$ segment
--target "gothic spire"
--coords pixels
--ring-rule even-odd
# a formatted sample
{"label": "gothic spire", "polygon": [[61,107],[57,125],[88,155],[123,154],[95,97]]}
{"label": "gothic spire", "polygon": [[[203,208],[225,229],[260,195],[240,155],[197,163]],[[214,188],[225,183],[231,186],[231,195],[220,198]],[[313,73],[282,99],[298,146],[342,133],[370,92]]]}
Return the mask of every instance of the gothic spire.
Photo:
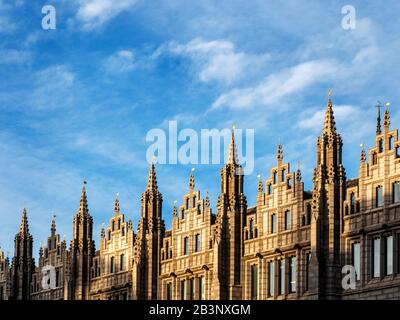
{"label": "gothic spire", "polygon": [[177,201],[175,199],[174,203],[173,212],[173,216],[176,217],[177,215],[177,209],[176,205]]}
{"label": "gothic spire", "polygon": [[206,195],[205,202],[206,207],[209,207],[210,205],[210,203],[208,191],[206,191]]}
{"label": "gothic spire", "polygon": [[120,211],[119,200],[119,193],[116,193],[116,196],[114,209],[115,215],[118,215]]}
{"label": "gothic spire", "polygon": [[28,223],[26,207],[25,209],[24,207],[23,212],[20,227],[20,234],[23,235],[29,235],[29,228]]}
{"label": "gothic spire", "polygon": [[328,99],[327,108],[325,113],[324,126],[323,132],[326,133],[336,133],[336,128],[335,123],[333,110],[332,105],[331,97],[332,91],[330,90],[328,95]]}
{"label": "gothic spire", "polygon": [[382,106],[380,102],[378,101],[377,105],[376,106],[376,107],[378,111],[377,118],[376,135],[382,134],[381,133],[381,117],[380,110]]}
{"label": "gothic spire", "polygon": [[51,226],[51,234],[53,237],[56,233],[56,215],[53,215]]}
{"label": "gothic spire", "polygon": [[238,164],[238,159],[236,146],[234,133],[235,127],[234,125],[232,129],[231,140],[229,150],[229,155],[228,159],[227,164]]}
{"label": "gothic spire", "polygon": [[157,190],[157,184],[155,168],[154,163],[151,163],[149,172],[148,179],[147,190],[149,191],[153,191]]}
{"label": "gothic spire", "polygon": [[85,186],[87,183],[84,179],[81,193],[80,204],[78,211],[78,215],[83,216],[89,215],[88,214],[88,205],[87,201],[86,190]]}

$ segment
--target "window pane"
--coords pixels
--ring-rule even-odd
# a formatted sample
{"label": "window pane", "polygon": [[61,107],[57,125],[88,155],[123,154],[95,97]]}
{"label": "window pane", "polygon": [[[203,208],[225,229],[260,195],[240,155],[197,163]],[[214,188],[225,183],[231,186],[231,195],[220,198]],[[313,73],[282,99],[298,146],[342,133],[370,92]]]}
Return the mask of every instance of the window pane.
{"label": "window pane", "polygon": [[275,270],[274,265],[275,267],[274,261],[272,261],[268,263],[269,275],[268,295],[270,296],[274,296],[275,292],[274,291],[275,286],[274,288],[275,281],[274,283],[275,277]]}
{"label": "window pane", "polygon": [[204,300],[205,298],[205,284],[204,277],[200,277],[198,278],[199,280],[199,300]]}
{"label": "window pane", "polygon": [[280,260],[279,280],[279,294],[281,295],[285,294],[285,260]]}
{"label": "window pane", "polygon": [[390,275],[393,274],[393,238],[392,236],[388,236],[387,238],[386,236],[386,275]]}
{"label": "window pane", "polygon": [[383,200],[382,187],[380,186],[379,185],[376,189],[376,206],[379,207],[383,205]]}
{"label": "window pane", "polygon": [[251,268],[251,299],[253,300],[257,300],[258,288],[258,266],[256,265],[252,265]]}
{"label": "window pane", "polygon": [[356,279],[359,280],[360,280],[360,243],[353,243],[352,246],[352,259],[353,265],[355,269],[356,273]]}
{"label": "window pane", "polygon": [[290,260],[289,268],[290,268],[289,272],[290,282],[290,292],[292,293],[296,292],[296,283],[297,279],[296,266],[296,257],[291,257]]}
{"label": "window pane", "polygon": [[276,214],[273,214],[271,217],[271,233],[276,233],[277,228],[276,221]]}
{"label": "window pane", "polygon": [[379,238],[373,240],[373,277],[380,277],[380,240]]}
{"label": "window pane", "polygon": [[395,182],[394,184],[393,182],[393,202],[396,203],[400,201],[400,184],[399,182]]}
{"label": "window pane", "polygon": [[285,230],[290,230],[291,228],[291,217],[290,212],[289,210],[285,212]]}

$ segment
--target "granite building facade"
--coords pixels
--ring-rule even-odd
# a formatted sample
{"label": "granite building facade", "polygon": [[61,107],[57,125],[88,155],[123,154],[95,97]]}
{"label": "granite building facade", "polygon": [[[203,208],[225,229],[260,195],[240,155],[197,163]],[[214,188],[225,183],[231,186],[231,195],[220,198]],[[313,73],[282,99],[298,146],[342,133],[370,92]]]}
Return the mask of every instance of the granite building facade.
{"label": "granite building facade", "polygon": [[[141,213],[136,231],[120,210],[118,194],[115,201],[114,215],[101,231],[100,249],[96,251],[92,233],[93,219],[89,212],[85,184],[82,189],[79,208],[73,219],[73,238],[69,246],[56,231],[56,222],[53,218],[46,246],[40,246],[38,265],[34,261],[32,252],[33,238],[29,231],[27,212],[24,208],[20,229],[15,238],[15,252],[11,260],[0,250],[0,299],[32,300],[98,300],[161,299],[176,300],[241,299],[275,300],[292,299],[400,299],[400,142],[397,130],[390,129],[390,112],[385,109],[382,120],[379,108],[378,113],[375,140],[369,150],[361,149],[358,178],[347,179],[342,157],[343,140],[336,128],[331,99],[327,103],[322,131],[316,142],[316,163],[311,191],[305,191],[299,163],[295,171],[284,161],[282,145],[278,146],[275,165],[270,169],[270,176],[264,181],[260,180],[255,205],[249,208],[244,193],[244,176],[238,161],[233,131],[227,162],[220,171],[221,188],[214,215],[207,192],[205,197],[196,189],[194,175],[190,175],[187,192],[183,196],[181,203],[174,206],[170,231],[166,230],[162,214],[163,197],[157,184],[155,165],[151,164],[146,188],[141,197]],[[354,280],[351,286],[343,285],[343,266],[349,266]]]}

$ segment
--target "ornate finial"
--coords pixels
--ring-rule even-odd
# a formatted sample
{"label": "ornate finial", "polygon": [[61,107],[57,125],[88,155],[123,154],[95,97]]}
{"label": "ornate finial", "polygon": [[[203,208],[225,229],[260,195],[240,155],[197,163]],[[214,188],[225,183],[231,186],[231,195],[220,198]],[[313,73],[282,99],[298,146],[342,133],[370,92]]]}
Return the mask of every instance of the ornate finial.
{"label": "ornate finial", "polygon": [[51,227],[51,235],[54,236],[56,232],[56,216],[54,213],[53,215]]}
{"label": "ornate finial", "polygon": [[177,209],[176,205],[177,201],[175,199],[174,201],[173,212],[173,216],[177,216]]}
{"label": "ornate finial", "polygon": [[277,150],[277,158],[278,162],[281,162],[283,159],[283,148],[280,142],[279,142]]}
{"label": "ornate finial", "polygon": [[263,191],[263,184],[261,179],[261,175],[259,174],[257,175],[258,181],[258,193],[262,193]]}
{"label": "ornate finial", "polygon": [[20,234],[23,235],[29,235],[29,228],[28,223],[26,207],[25,209],[24,207],[23,212],[20,227]]}
{"label": "ornate finial", "polygon": [[390,102],[386,102],[385,106],[386,108],[384,114],[384,119],[383,124],[385,128],[389,128],[390,123],[390,119],[389,110]]}
{"label": "ornate finial", "polygon": [[297,169],[296,175],[296,179],[297,181],[301,181],[302,176],[301,178],[300,160],[298,160]]}
{"label": "ornate finial", "polygon": [[157,181],[156,176],[155,167],[154,163],[151,163],[150,166],[149,174],[148,175],[148,179],[147,190],[152,191],[154,191],[158,189],[157,185]]}
{"label": "ornate finial", "polygon": [[336,131],[335,121],[334,119],[333,108],[331,98],[332,93],[332,89],[330,89],[328,93],[328,101],[326,111],[325,113],[324,124],[323,132],[329,135],[334,134]]}
{"label": "ornate finial", "polygon": [[208,190],[206,190],[206,194],[205,203],[206,207],[209,207],[210,205],[209,195]]}
{"label": "ornate finial", "polygon": [[365,163],[366,159],[366,155],[365,151],[364,144],[360,144],[361,151],[360,160],[363,163]]}
{"label": "ornate finial", "polygon": [[105,236],[105,224],[106,223],[102,222],[101,233],[101,238],[104,238]]}
{"label": "ornate finial", "polygon": [[192,167],[191,172],[189,180],[189,190],[192,191],[194,190],[195,185],[194,174],[193,174],[195,170],[195,168],[193,168]]}
{"label": "ornate finial", "polygon": [[119,194],[117,191],[116,196],[114,209],[115,215],[118,215],[120,211],[119,200]]}

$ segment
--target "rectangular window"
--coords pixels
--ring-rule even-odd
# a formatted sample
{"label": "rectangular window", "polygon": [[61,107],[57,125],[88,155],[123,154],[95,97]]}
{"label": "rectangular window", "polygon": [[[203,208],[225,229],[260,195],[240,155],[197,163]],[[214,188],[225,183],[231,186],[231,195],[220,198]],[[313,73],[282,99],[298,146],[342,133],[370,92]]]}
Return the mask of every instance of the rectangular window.
{"label": "rectangular window", "polygon": [[285,293],[285,260],[283,259],[281,260],[279,260],[279,295],[284,295]]}
{"label": "rectangular window", "polygon": [[296,267],[297,260],[295,256],[293,256],[289,258],[289,285],[290,293],[294,293],[296,292],[297,276],[297,265]]}
{"label": "rectangular window", "polygon": [[256,265],[252,265],[251,268],[251,299],[253,300],[257,300],[258,296],[258,266]]}
{"label": "rectangular window", "polygon": [[110,260],[110,273],[114,273],[114,257],[111,257]]}
{"label": "rectangular window", "polygon": [[357,281],[360,280],[361,271],[360,270],[360,243],[358,242],[356,242],[352,244],[352,263],[355,269],[356,275],[356,279]]}
{"label": "rectangular window", "polygon": [[58,270],[56,270],[56,287],[59,287],[60,285],[60,271]]}
{"label": "rectangular window", "polygon": [[271,233],[276,233],[277,231],[277,219],[276,214],[272,214],[271,217]]}
{"label": "rectangular window", "polygon": [[285,221],[285,230],[290,230],[291,228],[291,215],[289,210],[285,211],[285,217],[284,215]]}
{"label": "rectangular window", "polygon": [[205,281],[203,276],[198,278],[199,292],[199,300],[204,300],[205,298]]}
{"label": "rectangular window", "polygon": [[393,273],[393,236],[387,236],[385,239],[385,275],[392,275]]}
{"label": "rectangular window", "polygon": [[372,255],[373,253],[372,266],[372,273],[373,277],[380,277],[380,238],[375,238],[377,239],[373,239],[373,250]]}
{"label": "rectangular window", "polygon": [[383,204],[383,193],[382,186],[378,186],[377,188],[376,186],[376,207],[381,207]]}
{"label": "rectangular window", "polygon": [[167,283],[166,286],[166,300],[172,300],[172,283]]}
{"label": "rectangular window", "polygon": [[201,247],[201,238],[200,234],[196,234],[195,239],[195,252],[199,252]]}
{"label": "rectangular window", "polygon": [[275,263],[274,261],[270,261],[268,264],[269,279],[268,284],[268,294],[270,297],[274,296],[275,292]]}
{"label": "rectangular window", "polygon": [[400,202],[400,182],[394,182],[393,185],[393,203],[396,203]]}
{"label": "rectangular window", "polygon": [[184,238],[183,249],[183,255],[187,255],[189,251],[189,238],[187,237]]}
{"label": "rectangular window", "polygon": [[186,300],[187,286],[186,280],[182,280],[181,283],[181,298],[182,300]]}
{"label": "rectangular window", "polygon": [[167,285],[165,289],[166,289],[165,296],[167,299],[168,300],[172,300],[172,283],[167,283]]}
{"label": "rectangular window", "polygon": [[124,261],[125,263],[124,258],[124,254],[121,254],[120,259],[120,271],[124,271],[125,268]]}
{"label": "rectangular window", "polygon": [[306,255],[306,287],[306,291],[310,290],[309,289],[309,284],[311,272],[311,252],[308,252]]}

